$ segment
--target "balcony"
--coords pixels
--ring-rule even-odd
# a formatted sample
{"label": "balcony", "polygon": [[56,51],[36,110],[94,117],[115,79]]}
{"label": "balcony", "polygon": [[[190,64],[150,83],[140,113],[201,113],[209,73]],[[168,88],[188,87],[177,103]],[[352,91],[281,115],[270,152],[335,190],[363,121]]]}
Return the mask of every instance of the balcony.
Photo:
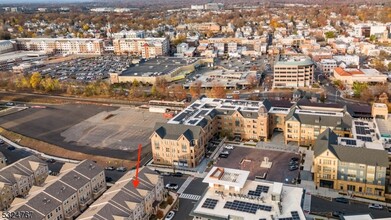
{"label": "balcony", "polygon": [[94,200],[98,198],[102,193],[103,195],[103,193],[106,189],[106,187],[102,186],[102,187],[94,189],[93,192],[93,196]]}
{"label": "balcony", "polygon": [[90,197],[84,199],[80,199],[79,203],[80,207],[80,210],[83,211],[88,207],[88,205],[92,203],[92,198]]}
{"label": "balcony", "polygon": [[74,208],[74,209],[67,213],[65,213],[65,220],[72,220],[78,215],[79,215],[80,212],[79,211],[77,208]]}

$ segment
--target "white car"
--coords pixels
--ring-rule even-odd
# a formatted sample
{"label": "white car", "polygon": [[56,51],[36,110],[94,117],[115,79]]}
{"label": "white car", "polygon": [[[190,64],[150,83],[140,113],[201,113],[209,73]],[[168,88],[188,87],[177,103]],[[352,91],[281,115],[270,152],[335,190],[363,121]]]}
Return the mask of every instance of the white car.
{"label": "white car", "polygon": [[225,149],[230,149],[231,150],[235,148],[231,145],[227,145],[226,144]]}
{"label": "white car", "polygon": [[175,212],[173,211],[171,211],[166,215],[165,220],[172,220],[175,214]]}
{"label": "white car", "polygon": [[383,206],[379,204],[376,204],[372,203],[374,204],[369,204],[368,208],[375,209],[377,209],[382,210],[383,208]]}
{"label": "white car", "polygon": [[240,91],[233,91],[233,94],[240,94]]}

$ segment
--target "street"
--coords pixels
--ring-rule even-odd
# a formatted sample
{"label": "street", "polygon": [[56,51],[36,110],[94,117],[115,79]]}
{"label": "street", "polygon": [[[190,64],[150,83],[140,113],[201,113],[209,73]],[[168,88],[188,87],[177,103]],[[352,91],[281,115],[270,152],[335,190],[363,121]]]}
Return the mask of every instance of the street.
{"label": "street", "polygon": [[362,214],[366,214],[370,213],[374,218],[384,218],[391,217],[391,212],[388,212],[386,208],[382,210],[369,209],[367,204],[361,203],[354,201],[350,200],[350,204],[341,203],[333,201],[332,202],[326,199],[320,198],[312,195],[311,200],[311,213],[317,214],[316,213],[324,214],[328,213],[330,214],[334,211],[339,211],[345,214],[345,215]]}

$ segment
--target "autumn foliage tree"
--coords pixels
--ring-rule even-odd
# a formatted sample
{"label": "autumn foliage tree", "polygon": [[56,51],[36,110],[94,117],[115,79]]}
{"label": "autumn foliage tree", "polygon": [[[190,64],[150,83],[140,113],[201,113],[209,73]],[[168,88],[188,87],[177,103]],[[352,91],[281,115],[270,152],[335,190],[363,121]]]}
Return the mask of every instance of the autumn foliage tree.
{"label": "autumn foliage tree", "polygon": [[252,88],[256,87],[259,83],[259,81],[256,75],[257,74],[249,74],[246,78],[246,80],[250,88]]}
{"label": "autumn foliage tree", "polygon": [[193,82],[190,87],[190,93],[192,97],[193,98],[197,98],[199,97],[201,93],[202,83],[202,82],[198,80],[194,82]]}
{"label": "autumn foliage tree", "polygon": [[211,90],[208,91],[208,96],[212,98],[226,98],[226,90],[224,86],[222,84],[218,83],[214,83],[211,89]]}
{"label": "autumn foliage tree", "polygon": [[173,88],[171,88],[169,93],[172,94],[173,97],[178,101],[180,101],[186,98],[186,92],[182,85],[178,84],[176,84],[171,87]]}

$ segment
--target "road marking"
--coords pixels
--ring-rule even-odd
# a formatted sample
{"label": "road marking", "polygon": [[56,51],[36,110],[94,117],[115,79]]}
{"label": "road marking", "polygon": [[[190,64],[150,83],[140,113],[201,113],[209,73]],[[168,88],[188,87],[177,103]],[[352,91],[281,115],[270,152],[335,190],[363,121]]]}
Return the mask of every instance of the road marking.
{"label": "road marking", "polygon": [[197,195],[189,194],[181,193],[183,194],[180,194],[179,198],[194,200],[198,201],[199,199],[200,201],[201,196]]}
{"label": "road marking", "polygon": [[178,191],[176,192],[179,194],[183,193],[185,190],[189,185],[194,178],[195,177],[189,176],[186,180],[182,185]]}

